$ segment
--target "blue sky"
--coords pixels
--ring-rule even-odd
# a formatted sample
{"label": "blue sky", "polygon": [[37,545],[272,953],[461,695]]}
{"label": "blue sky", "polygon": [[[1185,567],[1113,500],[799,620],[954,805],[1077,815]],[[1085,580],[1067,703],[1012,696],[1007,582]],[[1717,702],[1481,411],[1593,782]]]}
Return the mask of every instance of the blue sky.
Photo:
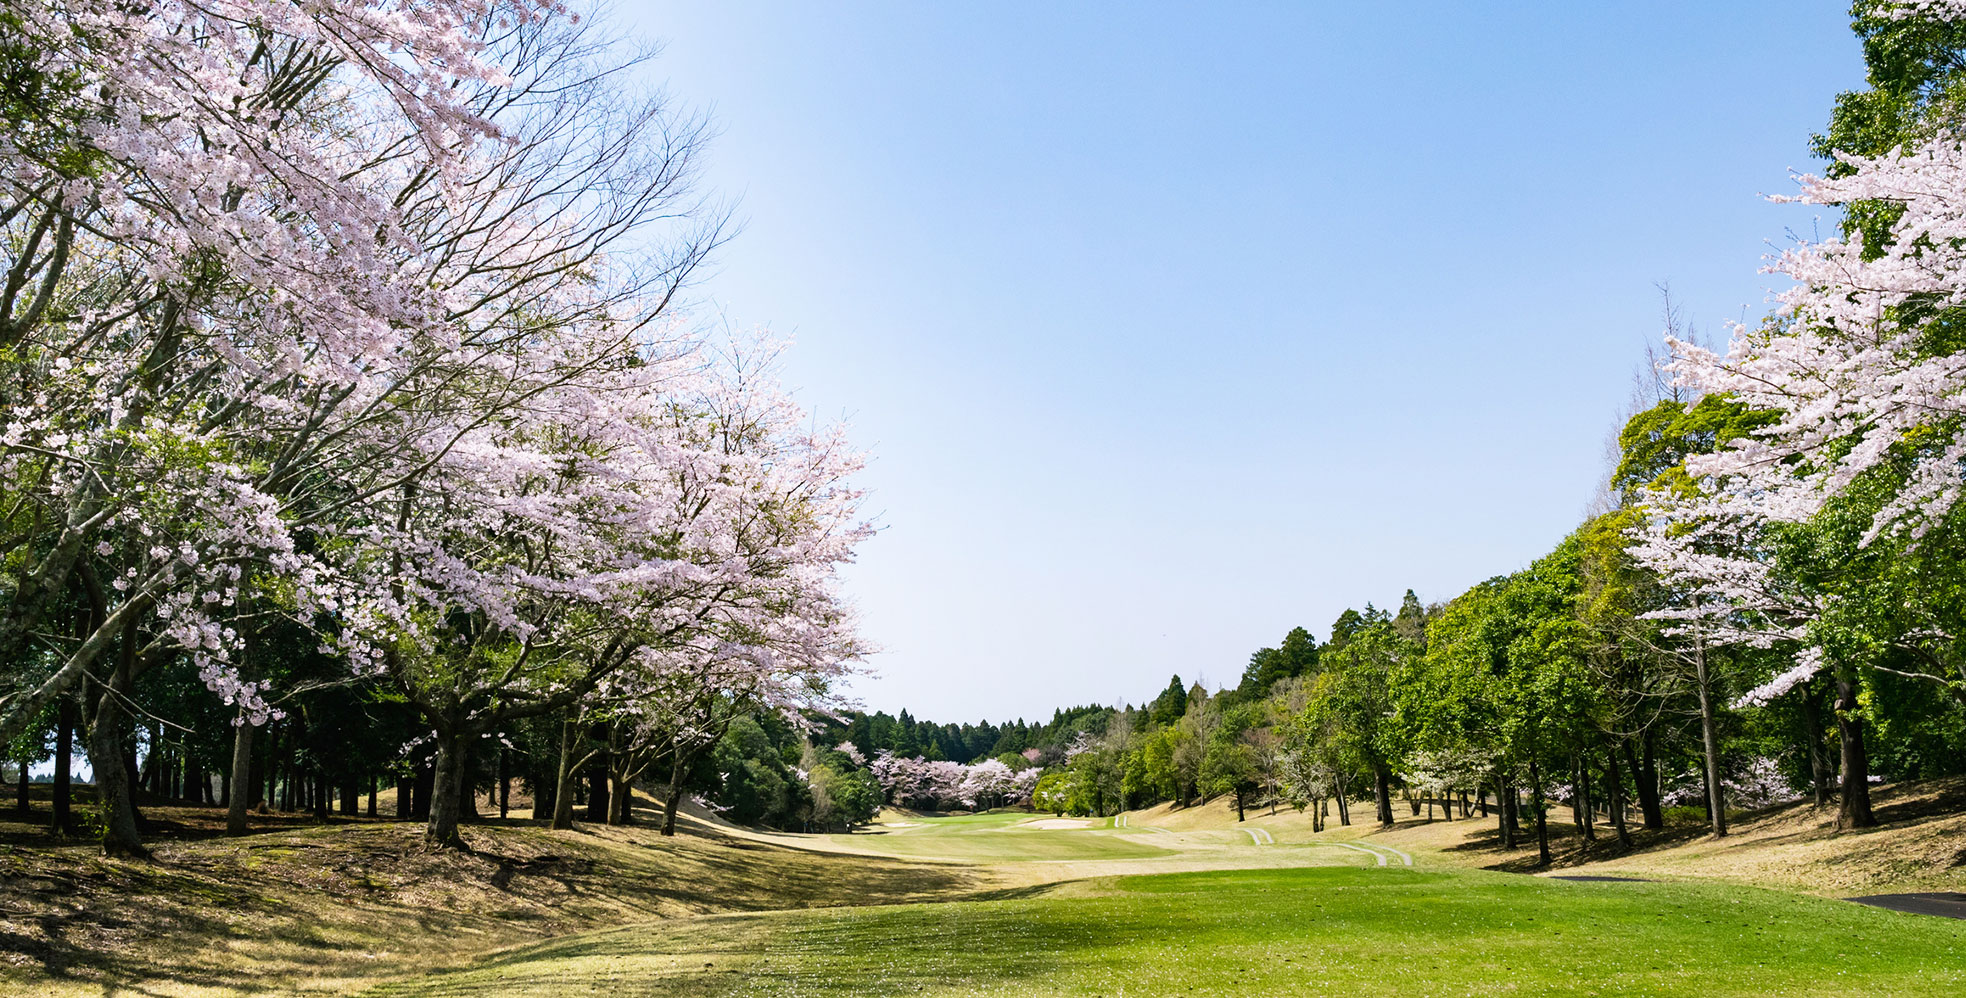
{"label": "blue sky", "polygon": [[721,133],[705,161],[704,184],[737,200],[745,227],[695,293],[703,315],[796,336],[784,373],[810,409],[846,421],[873,461],[863,478],[883,528],[846,576],[881,676],[854,684],[866,705],[947,721],[1048,716],[1055,705],[1150,698],[1172,674],[1233,684],[1250,652],[1302,624],[1321,637],[1346,606],[1396,604],[1406,587],[1437,601],[1543,554],[1581,519],[1646,342],[1660,333],[1660,281],[1704,328],[1760,312],[1775,279],[1757,272],[1768,251],[1823,224],[1809,209],[1767,204],[1761,195],[1788,192],[1837,91],[1861,85],[1861,57],[1839,3],[1242,5],[645,3],[618,6],[606,22],[665,46],[649,77],[714,116]]}

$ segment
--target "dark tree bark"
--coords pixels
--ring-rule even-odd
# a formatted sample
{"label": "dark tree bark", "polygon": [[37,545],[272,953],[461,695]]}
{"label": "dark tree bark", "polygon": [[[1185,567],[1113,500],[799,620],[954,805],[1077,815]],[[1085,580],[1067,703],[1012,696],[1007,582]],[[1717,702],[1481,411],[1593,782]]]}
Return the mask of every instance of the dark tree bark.
{"label": "dark tree bark", "polygon": [[678,748],[673,761],[670,781],[667,790],[665,817],[661,835],[673,837],[683,776],[689,757]]}
{"label": "dark tree bark", "polygon": [[[124,740],[130,725],[121,704],[130,684],[131,663],[129,651],[122,654],[98,702],[87,741],[103,825],[102,848],[105,855],[149,858],[149,852],[141,840]],[[123,635],[126,649],[136,639],[133,626]]]}
{"label": "dark tree bark", "polygon": [[1511,776],[1503,780],[1498,787],[1498,802],[1499,820],[1505,849],[1512,850],[1517,849],[1520,832],[1519,811],[1519,796]]}
{"label": "dark tree bark", "polygon": [[31,760],[24,756],[19,760],[19,773],[18,790],[16,810],[24,822],[30,813],[31,801]]}
{"label": "dark tree bark", "polygon": [[557,787],[554,780],[545,778],[540,773],[535,766],[529,767],[525,780],[526,786],[530,792],[532,804],[531,817],[536,820],[543,817],[549,817],[557,811],[558,802]]}
{"label": "dark tree bark", "polygon": [[147,790],[158,797],[168,796],[162,781],[161,765],[163,756],[160,725],[153,721],[149,729],[149,750],[140,769],[134,770],[133,783],[135,788]]}
{"label": "dark tree bark", "polygon": [[80,712],[74,696],[68,693],[59,698],[56,745],[53,762],[51,820],[51,828],[58,833],[68,833],[74,831],[75,825],[72,809],[73,793],[72,759],[74,754],[74,736],[80,721]]}
{"label": "dark tree bark", "polygon": [[378,809],[379,786],[380,780],[378,775],[372,772],[368,777],[366,816],[372,818],[377,817]]}
{"label": "dark tree bark", "polygon": [[1838,822],[1839,829],[1875,827],[1877,822],[1872,810],[1868,779],[1869,774],[1863,722],[1860,716],[1855,678],[1848,667],[1838,668],[1835,678],[1837,699],[1835,706],[1841,745],[1841,803]]}
{"label": "dark tree bark", "polygon": [[395,817],[399,819],[408,819],[412,817],[414,812],[414,793],[412,781],[409,777],[399,776],[396,783],[397,792],[395,810]]}
{"label": "dark tree bark", "polygon": [[1591,791],[1592,780],[1594,776],[1588,754],[1580,754],[1578,760],[1580,777],[1577,784],[1577,803],[1575,807],[1577,816],[1585,841],[1596,841],[1595,799]]}
{"label": "dark tree bark", "polygon": [[475,794],[477,779],[475,738],[462,742],[459,749],[461,755],[459,776],[460,784],[457,789],[460,820],[466,822],[474,822],[478,817]]}
{"label": "dark tree bark", "polygon": [[1635,754],[1630,741],[1625,744],[1626,761],[1631,768],[1644,828],[1652,830],[1664,829],[1663,810],[1659,793],[1659,782],[1652,733],[1648,730],[1640,738],[1642,754]]}
{"label": "dark tree bark", "polygon": [[341,788],[340,799],[340,813],[346,816],[354,816],[358,814],[359,808],[359,799],[361,795],[361,781],[360,776],[351,772],[345,775]]}
{"label": "dark tree bark", "polygon": [[1530,777],[1532,781],[1532,795],[1538,847],[1538,866],[1546,866],[1550,864],[1551,858],[1548,841],[1547,822],[1547,809],[1543,782],[1538,761],[1532,757],[1530,765]]}
{"label": "dark tree bark", "polygon": [[246,835],[252,794],[251,788],[256,788],[258,782],[252,749],[256,727],[249,723],[238,723],[235,727],[231,769],[231,785],[240,788],[240,792],[232,794],[228,803],[226,831],[227,836]]}
{"label": "dark tree bark", "polygon": [[412,791],[412,809],[411,816],[414,820],[427,821],[431,815],[435,776],[434,762],[426,762],[419,765],[416,771]]}
{"label": "dark tree bark", "polygon": [[[279,803],[278,792],[280,728],[277,724],[270,722],[265,726],[264,748],[259,751],[260,762],[256,771],[258,775],[250,795],[252,805],[256,808],[263,806],[269,811],[277,808]],[[263,779],[263,791],[260,783]]]}
{"label": "dark tree bark", "polygon": [[1805,683],[1802,691],[1801,708],[1805,739],[1811,771],[1814,808],[1821,808],[1828,803],[1831,781],[1831,765],[1825,749],[1825,733],[1818,700],[1818,683],[1813,679]]}
{"label": "dark tree bark", "polygon": [[510,774],[509,769],[508,750],[501,744],[498,755],[497,769],[498,799],[499,816],[501,820],[506,819],[509,813]]}
{"label": "dark tree bark", "polygon": [[597,824],[605,824],[609,816],[609,805],[610,791],[608,774],[609,754],[603,750],[591,760],[586,771],[588,789],[585,820]]}
{"label": "dark tree bark", "polygon": [[1632,843],[1626,819],[1623,789],[1623,778],[1618,766],[1618,751],[1614,748],[1607,752],[1606,758],[1609,795],[1609,807],[1619,843],[1622,847],[1629,848]]}
{"label": "dark tree bark", "polygon": [[465,775],[466,755],[463,736],[439,732],[437,739],[437,753],[432,775],[429,812],[425,835],[425,845],[432,848],[468,851],[460,833],[461,799],[467,780]]}
{"label": "dark tree bark", "polygon": [[1381,827],[1391,827],[1395,821],[1392,808],[1390,792],[1390,783],[1391,775],[1387,766],[1379,765],[1374,769],[1375,792],[1377,800],[1377,818]]}

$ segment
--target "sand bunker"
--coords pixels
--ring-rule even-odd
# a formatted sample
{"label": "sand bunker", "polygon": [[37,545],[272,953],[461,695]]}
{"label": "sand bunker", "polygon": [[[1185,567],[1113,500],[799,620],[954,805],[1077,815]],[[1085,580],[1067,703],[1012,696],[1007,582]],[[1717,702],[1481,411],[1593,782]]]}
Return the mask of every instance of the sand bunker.
{"label": "sand bunker", "polygon": [[1092,822],[1086,819],[1053,818],[1021,823],[1018,827],[1049,830],[1081,828],[1090,826]]}

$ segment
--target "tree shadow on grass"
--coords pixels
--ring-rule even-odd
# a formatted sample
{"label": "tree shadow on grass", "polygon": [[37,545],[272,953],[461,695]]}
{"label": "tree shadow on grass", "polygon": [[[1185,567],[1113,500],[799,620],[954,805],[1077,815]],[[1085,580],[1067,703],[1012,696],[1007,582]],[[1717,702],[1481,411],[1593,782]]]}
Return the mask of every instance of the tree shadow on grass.
{"label": "tree shadow on grass", "polygon": [[87,981],[109,992],[145,993],[156,983],[249,992],[290,990],[295,981],[317,977],[374,981],[449,966],[487,949],[601,926],[721,911],[896,902],[970,890],[981,883],[976,870],[820,853],[696,836],[662,838],[644,829],[595,829],[579,837],[532,828],[467,826],[472,853],[432,852],[422,847],[420,826],[381,822],[287,830],[227,840],[161,844],[154,863],[104,859],[85,846],[0,849],[0,914],[10,925],[0,935],[0,993],[10,993],[19,981]]}

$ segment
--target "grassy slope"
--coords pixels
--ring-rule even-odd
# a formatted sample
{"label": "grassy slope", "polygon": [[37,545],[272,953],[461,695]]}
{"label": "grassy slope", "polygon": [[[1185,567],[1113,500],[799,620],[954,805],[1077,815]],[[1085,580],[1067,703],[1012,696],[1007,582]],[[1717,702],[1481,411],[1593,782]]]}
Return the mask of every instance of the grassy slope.
{"label": "grassy slope", "polygon": [[[1012,815],[914,820],[878,840],[941,844],[947,856],[999,857],[1008,842],[1028,842],[1044,853],[1050,835],[1138,841],[1172,854],[1156,859],[1054,865],[1095,879],[1002,891],[986,900],[721,916],[591,933],[509,951],[470,969],[383,990],[387,994],[556,996],[585,994],[842,996],[868,994],[1248,994],[1445,995],[1506,993],[1577,995],[1954,995],[1966,986],[1966,923],[1884,911],[1825,899],[1704,879],[1649,883],[1571,883],[1466,867],[1520,864],[1524,855],[1494,849],[1489,821],[1418,821],[1406,813],[1393,831],[1362,824],[1311,834],[1306,815],[1263,813],[1238,826],[1231,810],[1214,805],[1130,813],[1127,826],[1036,832]],[[1953,816],[1859,835],[1805,835],[1822,816],[1783,808],[1744,822],[1737,843],[1716,847],[1688,829],[1667,832],[1621,862],[1670,868],[1679,878],[1765,869],[1744,859],[1810,842],[1820,863],[1833,865],[1950,830]],[[1419,856],[1419,868],[1360,869],[1370,859],[1314,843],[1355,839],[1393,845]],[[1880,803],[1904,816],[1948,803],[1949,784],[1881,793]],[[1174,869],[1187,864],[1325,863],[1330,865],[1141,876],[1097,876]],[[1594,858],[1557,825],[1562,860],[1586,864]],[[1268,829],[1278,845],[1255,847],[1240,829]],[[1924,871],[1922,885],[1949,884],[1956,872]],[[1028,863],[999,865],[997,872],[1029,870]]]}
{"label": "grassy slope", "polygon": [[1105,829],[1062,829],[1039,827],[1045,818],[1011,811],[877,824],[870,832],[825,837],[834,844],[872,854],[976,864],[1124,859],[1153,859],[1174,856],[1175,852],[1144,840]]}
{"label": "grassy slope", "polygon": [[1368,996],[1520,993],[1542,995],[1957,995],[1966,984],[1966,925],[1770,891],[1709,884],[1577,884],[1482,871],[1314,868],[1109,878],[995,900],[711,917],[577,936],[501,955],[477,967],[382,990],[393,995],[710,995],[837,996],[903,993],[930,995],[1232,995],[1306,993]]}
{"label": "grassy slope", "polygon": [[[1406,814],[1391,832],[1360,824],[1312,834],[1305,814],[1253,812],[1244,825],[1221,803],[1128,814],[1126,827],[1042,828],[1022,814],[928,819],[896,814],[868,835],[794,836],[749,831],[696,815],[675,840],[640,829],[554,833],[532,827],[473,827],[474,856],[429,856],[415,849],[417,828],[387,823],[285,828],[245,839],[166,844],[155,866],[101,861],[82,848],[0,846],[0,994],[340,992],[397,980],[396,994],[560,994],[607,984],[623,993],[849,994],[926,988],[931,993],[1245,993],[1264,990],[1414,994],[1523,993],[1947,993],[1966,960],[1966,924],[1713,883],[1571,884],[1461,868],[1523,865],[1534,853],[1494,849],[1492,820],[1422,822]],[[1806,806],[1755,816],[1719,845],[1686,828],[1659,834],[1628,856],[1578,848],[1567,821],[1557,821],[1559,861],[1575,872],[1727,878],[1840,895],[1885,889],[1961,889],[1963,782],[1881,790],[1880,814],[1895,823],[1869,833],[1836,835]],[[1359,869],[1371,859],[1330,844],[1360,838],[1416,853],[1421,869]],[[1848,953],[1850,977],[1818,979],[1809,966]],[[1242,828],[1265,828],[1278,844],[1255,846]],[[835,905],[876,905],[852,910],[769,911]]]}
{"label": "grassy slope", "polygon": [[387,822],[289,828],[243,838],[167,842],[153,864],[104,860],[82,845],[47,849],[17,830],[0,850],[0,995],[101,995],[127,989],[158,995],[236,994],[253,991],[344,993],[376,982],[463,963],[489,950],[602,926],[716,912],[927,899],[994,886],[983,870],[819,853],[738,838],[701,834],[664,839],[645,827],[557,832],[526,826],[474,826],[466,831],[474,855],[429,855],[419,849],[420,826]]}
{"label": "grassy slope", "polygon": [[[1804,801],[1734,816],[1729,837],[1712,840],[1703,822],[1694,818],[1657,833],[1633,827],[1635,849],[1621,850],[1609,825],[1599,824],[1596,843],[1586,843],[1579,835],[1567,808],[1553,808],[1550,824],[1555,873],[1673,878],[1710,878],[1832,897],[1906,891],[1966,891],[1966,778],[1876,787],[1873,802],[1881,827],[1859,831],[1837,831],[1834,808],[1817,810]],[[1245,826],[1268,829],[1279,844],[1361,839],[1393,846],[1426,858],[1428,862],[1522,872],[1535,872],[1533,838],[1511,853],[1501,849],[1494,817],[1450,820],[1413,815],[1405,802],[1395,801],[1396,827],[1383,831],[1373,823],[1370,805],[1353,805],[1354,826],[1337,826],[1335,813],[1323,834],[1311,833],[1309,816],[1284,809],[1274,815],[1250,810]],[[1163,805],[1127,815],[1131,827],[1157,826],[1196,836],[1207,830],[1238,828],[1232,807],[1215,800],[1187,810]]]}

